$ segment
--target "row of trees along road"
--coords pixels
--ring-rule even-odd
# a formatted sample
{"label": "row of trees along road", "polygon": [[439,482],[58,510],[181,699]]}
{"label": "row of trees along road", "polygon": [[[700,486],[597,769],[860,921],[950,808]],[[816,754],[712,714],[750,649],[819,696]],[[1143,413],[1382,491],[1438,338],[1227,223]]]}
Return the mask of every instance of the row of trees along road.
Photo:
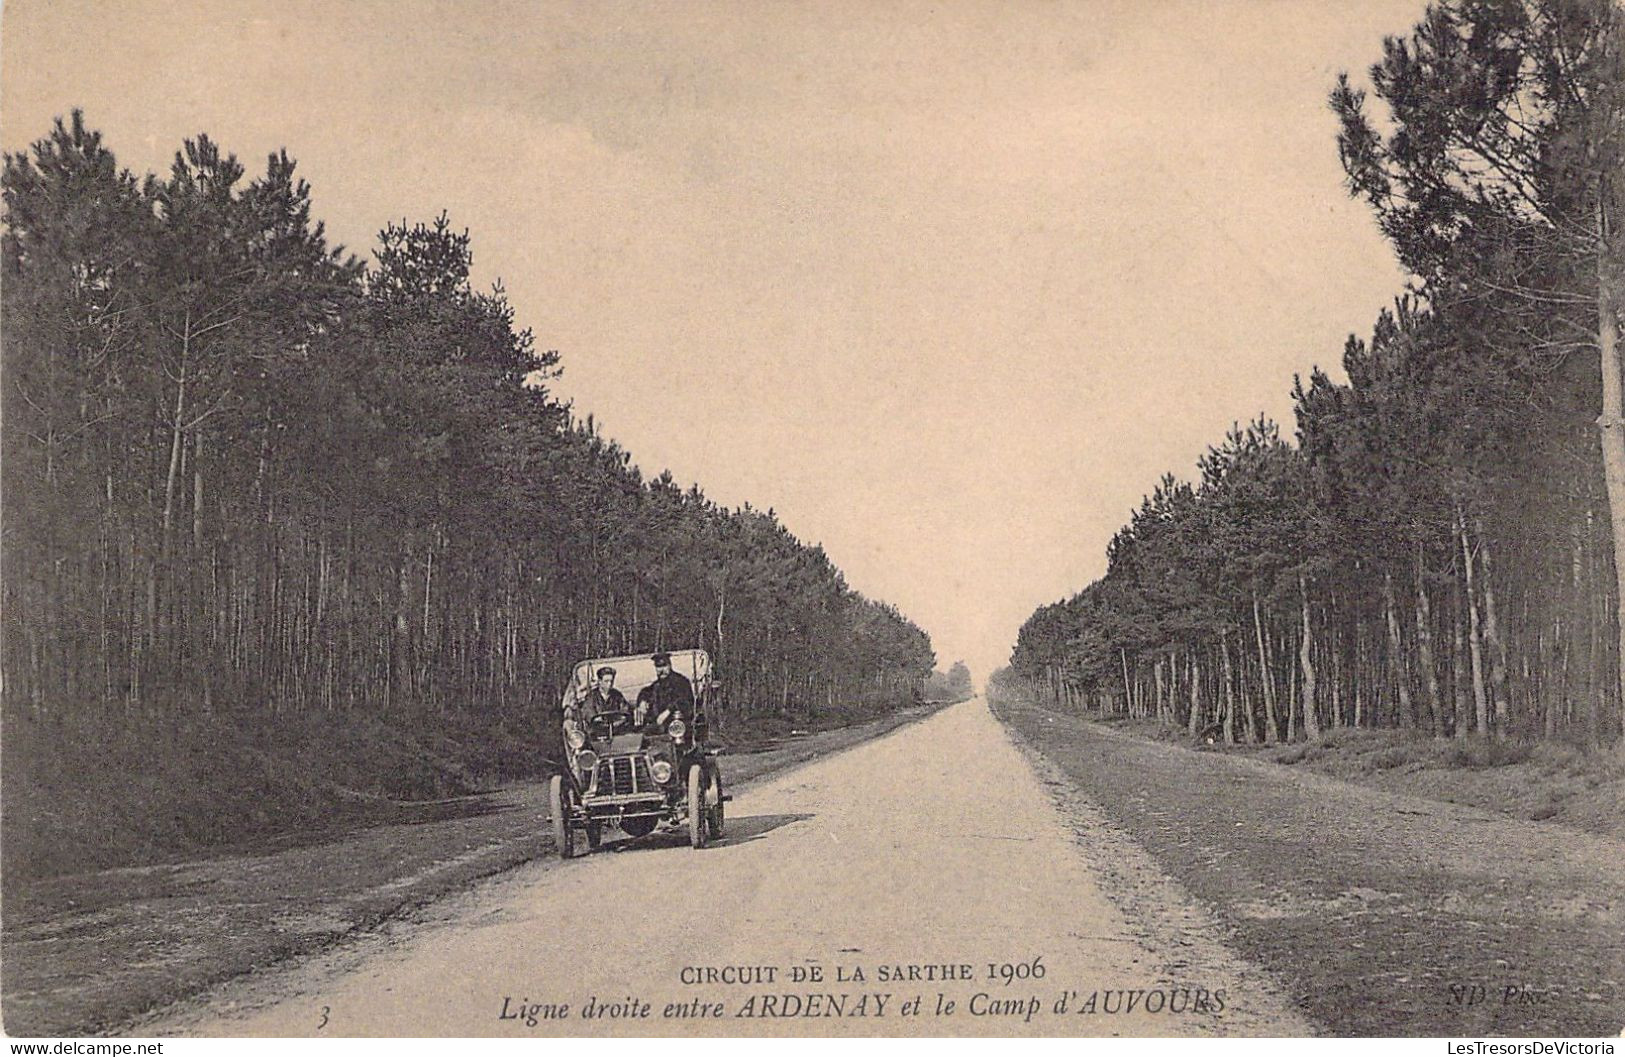
{"label": "row of trees along road", "polygon": [[[391,736],[417,737],[455,724],[475,739],[545,731],[572,663],[583,657],[692,645],[711,650],[728,691],[713,720],[721,731],[743,730],[762,715],[812,717],[831,706],[885,708],[914,697],[935,663],[927,635],[895,611],[851,590],[821,548],[798,542],[769,509],[725,509],[664,475],[646,481],[625,451],[549,394],[559,355],[536,350],[502,293],[470,287],[470,237],[439,221],[384,229],[369,264],[329,246],[292,161],[278,153],[255,178],[206,136],[185,143],[166,177],[131,175],[77,113],[4,165],[4,697],[7,745],[30,744],[7,788],[55,753],[95,754],[116,729],[142,729],[159,746],[200,717],[230,738],[255,729],[290,732],[298,715],[369,716]],[[141,761],[102,760],[139,773]]]}
{"label": "row of trees along road", "polygon": [[1441,736],[1562,737],[1597,746],[1619,739],[1625,556],[1625,449],[1619,335],[1625,285],[1625,26],[1611,0],[1449,0],[1432,5],[1409,37],[1387,39],[1370,81],[1384,115],[1344,76],[1330,94],[1350,191],[1368,202],[1413,280],[1412,289],[1379,315],[1369,340],[1350,338],[1343,353],[1346,384],[1319,370],[1295,383],[1297,444],[1267,420],[1236,427],[1202,458],[1194,484],[1165,476],[1109,545],[1107,574],[1072,598],[1037,610],[1021,630],[1011,673],[1049,696],[1254,741],[1314,736],[1327,726],[1412,727]]}

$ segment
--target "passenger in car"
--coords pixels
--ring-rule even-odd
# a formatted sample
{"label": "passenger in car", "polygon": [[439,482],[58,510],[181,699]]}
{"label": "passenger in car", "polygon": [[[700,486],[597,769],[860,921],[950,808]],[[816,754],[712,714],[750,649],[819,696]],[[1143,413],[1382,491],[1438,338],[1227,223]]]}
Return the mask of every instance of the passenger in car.
{"label": "passenger in car", "polygon": [[695,699],[692,684],[687,678],[673,670],[669,653],[657,652],[652,657],[657,677],[639,693],[635,719],[638,725],[662,731],[673,718],[689,719],[694,711]]}

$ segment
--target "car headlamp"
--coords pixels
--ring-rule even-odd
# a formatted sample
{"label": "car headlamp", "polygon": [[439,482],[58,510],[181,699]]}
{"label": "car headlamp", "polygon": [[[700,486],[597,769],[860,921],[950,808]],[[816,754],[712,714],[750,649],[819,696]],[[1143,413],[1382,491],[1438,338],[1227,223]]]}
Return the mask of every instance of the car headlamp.
{"label": "car headlamp", "polygon": [[583,750],[577,754],[575,761],[577,769],[583,776],[590,777],[594,770],[598,761],[597,755],[590,750]]}
{"label": "car headlamp", "polygon": [[579,728],[573,727],[568,730],[566,735],[568,743],[572,749],[580,750],[586,743],[586,736]]}
{"label": "car headlamp", "polygon": [[685,722],[680,719],[673,719],[668,726],[668,732],[674,740],[680,740],[686,735],[687,727]]}
{"label": "car headlamp", "polygon": [[657,760],[652,764],[651,771],[653,779],[660,784],[666,784],[671,780],[673,773],[672,764],[664,760]]}

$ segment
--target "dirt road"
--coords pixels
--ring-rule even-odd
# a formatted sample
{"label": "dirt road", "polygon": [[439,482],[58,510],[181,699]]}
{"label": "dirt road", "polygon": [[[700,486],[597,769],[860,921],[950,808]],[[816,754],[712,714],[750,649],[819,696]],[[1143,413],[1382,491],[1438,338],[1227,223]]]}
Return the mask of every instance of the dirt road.
{"label": "dirt road", "polygon": [[[1401,795],[1250,758],[1125,735],[1104,724],[1014,699],[999,703],[997,712],[1082,799],[1094,806],[1217,915],[1233,948],[1290,985],[1293,1001],[1325,1034],[1441,1037],[1616,1036],[1625,1020],[1625,842],[1556,825],[1509,818],[1477,807]],[[1132,904],[1139,886],[1110,877],[1110,888]]]}
{"label": "dirt road", "polygon": [[[1045,782],[979,699],[745,791],[732,802],[725,840],[699,852],[662,833],[555,868],[524,867],[443,906],[438,921],[397,926],[349,948],[283,971],[244,978],[135,1029],[144,1033],[218,1035],[916,1034],[1149,1035],[1309,1033],[1261,973],[1218,943],[1212,919],[1096,817],[1060,813]],[[1134,858],[1158,909],[1154,920],[1130,919],[1101,893],[1091,855]]]}
{"label": "dirt road", "polygon": [[[486,794],[429,802],[397,802],[381,819],[325,831],[295,831],[271,841],[251,839],[212,854],[43,878],[19,879],[9,858],[0,934],[0,1016],[8,1034],[30,1036],[121,1033],[133,1020],[241,975],[336,947],[349,948],[383,924],[440,914],[447,897],[524,864],[551,859],[550,828],[537,822],[547,811],[546,781],[528,781]],[[737,739],[729,745],[728,774],[738,787],[917,722],[940,706],[903,708],[872,720],[763,743]]]}

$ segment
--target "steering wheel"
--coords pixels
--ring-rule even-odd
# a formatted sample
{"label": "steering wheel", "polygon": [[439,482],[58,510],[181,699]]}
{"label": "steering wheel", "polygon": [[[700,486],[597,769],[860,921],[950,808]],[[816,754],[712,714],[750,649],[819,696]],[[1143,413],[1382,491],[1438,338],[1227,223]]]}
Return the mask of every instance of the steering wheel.
{"label": "steering wheel", "polygon": [[632,712],[620,710],[597,714],[588,723],[588,734],[595,739],[603,740],[632,730],[634,726]]}

